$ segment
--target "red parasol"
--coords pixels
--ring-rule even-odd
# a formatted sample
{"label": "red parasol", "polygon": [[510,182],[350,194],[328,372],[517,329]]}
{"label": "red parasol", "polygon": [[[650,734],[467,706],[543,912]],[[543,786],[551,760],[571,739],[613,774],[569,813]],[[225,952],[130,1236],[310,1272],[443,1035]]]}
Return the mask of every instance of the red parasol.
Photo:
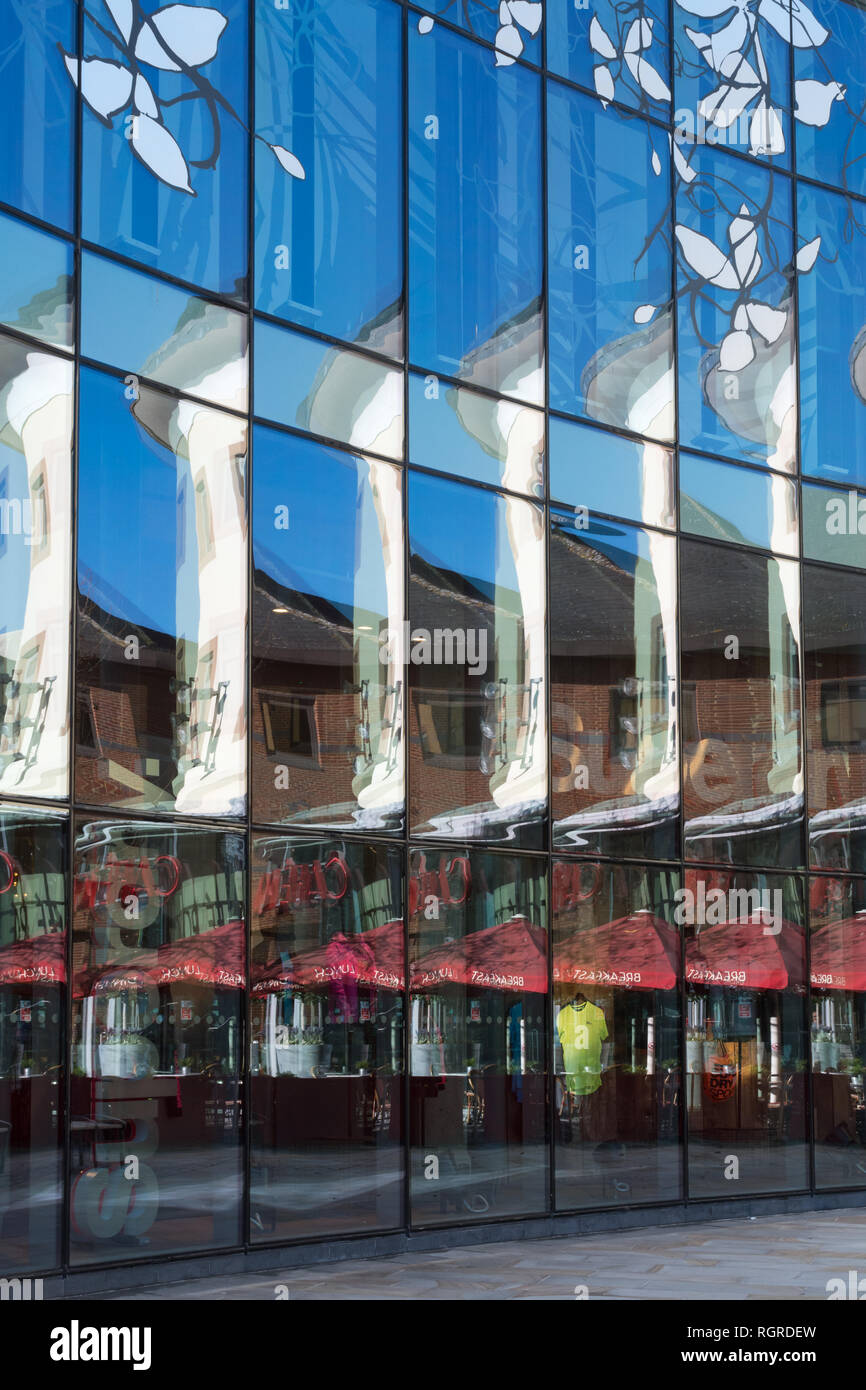
{"label": "red parasol", "polygon": [[703,927],[698,934],[690,936],[686,943],[686,979],[694,983],[764,990],[784,990],[788,985],[801,986],[805,977],[803,931],[793,923],[782,922],[779,932],[772,932],[773,923],[768,915],[759,911],[745,918]]}
{"label": "red parasol", "polygon": [[816,931],[811,938],[811,983],[814,988],[857,991],[866,991],[866,912],[843,920],[828,923]]}
{"label": "red parasol", "polygon": [[65,960],[65,932],[43,934],[15,942],[0,949],[0,985],[55,984],[64,984],[66,979]]}
{"label": "red parasol", "polygon": [[241,921],[221,925],[205,932],[164,944],[155,950],[132,953],[125,959],[106,962],[96,970],[76,972],[76,996],[174,984],[207,985],[222,988],[242,988],[245,981],[244,958],[244,927]]}
{"label": "red parasol", "polygon": [[489,927],[434,948],[412,966],[410,985],[414,991],[435,990],[451,985],[471,986],[477,989],[489,988],[512,992],[547,993],[547,934],[543,929],[530,923],[526,917],[517,916],[502,924]]}
{"label": "red parasol", "polygon": [[606,924],[576,932],[556,947],[554,955],[554,981],[567,984],[616,985],[645,990],[669,990],[675,988],[679,975],[680,936],[677,929],[646,909]]}
{"label": "red parasol", "polygon": [[253,993],[258,995],[292,989],[307,989],[331,985],[342,980],[390,989],[403,989],[405,982],[403,959],[404,942],[403,921],[398,919],[351,937],[338,931],[328,943],[297,955],[285,966],[278,961],[267,966],[253,985]]}

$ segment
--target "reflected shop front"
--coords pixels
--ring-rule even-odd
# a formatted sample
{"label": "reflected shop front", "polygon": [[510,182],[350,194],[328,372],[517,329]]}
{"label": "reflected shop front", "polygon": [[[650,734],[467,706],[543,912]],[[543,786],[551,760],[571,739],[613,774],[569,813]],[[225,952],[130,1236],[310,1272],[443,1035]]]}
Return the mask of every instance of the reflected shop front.
{"label": "reflected shop front", "polygon": [[228,1256],[260,1269],[295,1242],[329,1253],[442,1241],[457,1228],[566,1229],[743,1211],[756,1199],[781,1210],[866,1201],[866,12],[862,0],[741,1],[736,21],[699,0],[429,0],[188,0],[8,0],[0,40],[0,1065],[0,1278],[57,1273],[84,1290],[111,1267]]}

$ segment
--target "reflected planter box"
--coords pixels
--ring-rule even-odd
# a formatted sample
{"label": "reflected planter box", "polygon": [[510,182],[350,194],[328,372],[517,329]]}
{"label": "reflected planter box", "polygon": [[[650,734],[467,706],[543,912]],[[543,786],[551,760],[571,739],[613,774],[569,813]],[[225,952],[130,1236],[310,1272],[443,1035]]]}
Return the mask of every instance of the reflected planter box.
{"label": "reflected planter box", "polygon": [[410,1064],[412,1076],[425,1076],[438,1075],[441,1070],[441,1045],[437,1043],[412,1043],[410,1051]]}
{"label": "reflected planter box", "polygon": [[272,1050],[273,1064],[273,1074],[278,1076],[289,1075],[301,1077],[314,1076],[316,1068],[325,1067],[329,1064],[332,1048],[323,1044],[301,1044],[275,1045]]}
{"label": "reflected planter box", "polygon": [[158,1064],[158,1054],[152,1044],[109,1044],[99,1044],[96,1050],[98,1072],[100,1076],[127,1079],[145,1079],[153,1074]]}

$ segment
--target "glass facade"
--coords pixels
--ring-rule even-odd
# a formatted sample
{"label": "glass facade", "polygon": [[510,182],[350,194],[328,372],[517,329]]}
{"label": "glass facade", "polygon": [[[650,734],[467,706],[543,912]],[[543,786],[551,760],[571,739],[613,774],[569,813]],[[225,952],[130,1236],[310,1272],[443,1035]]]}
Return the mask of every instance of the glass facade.
{"label": "glass facade", "polygon": [[519,1217],[866,1188],[866,10],[860,0],[501,0],[188,0],[8,0],[0,52],[0,793],[0,1273],[19,1274]]}

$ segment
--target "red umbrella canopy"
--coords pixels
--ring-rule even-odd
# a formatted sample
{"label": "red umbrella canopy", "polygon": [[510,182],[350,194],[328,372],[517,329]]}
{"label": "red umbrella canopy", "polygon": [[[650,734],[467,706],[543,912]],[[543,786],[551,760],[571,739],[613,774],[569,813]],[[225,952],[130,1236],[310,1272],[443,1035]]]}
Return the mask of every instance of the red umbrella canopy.
{"label": "red umbrella canopy", "polygon": [[205,932],[164,944],[155,950],[134,953],[122,960],[110,960],[94,970],[76,972],[76,996],[174,984],[205,985],[220,988],[242,988],[245,981],[244,958],[244,927],[241,921],[221,925]]}
{"label": "red umbrella canopy", "polygon": [[811,939],[811,982],[814,988],[859,991],[866,991],[866,912],[840,921],[828,923],[815,932]]}
{"label": "red umbrella canopy", "polygon": [[649,911],[638,911],[615,921],[577,932],[558,945],[554,954],[554,981],[567,984],[614,985],[647,990],[669,990],[675,988],[679,973],[679,931]]}
{"label": "red umbrella canopy", "polygon": [[328,985],[344,980],[381,988],[402,989],[405,983],[403,960],[404,936],[402,920],[393,920],[367,932],[349,937],[339,931],[325,944],[297,955],[285,966],[278,962],[267,965],[253,986],[253,993],[262,994],[290,989],[309,989]]}
{"label": "red umbrella canopy", "polygon": [[65,932],[43,934],[12,943],[0,949],[0,985],[53,984],[63,984],[66,978],[65,961]]}
{"label": "red umbrella canopy", "polygon": [[410,984],[413,991],[436,990],[449,985],[461,985],[481,989],[489,988],[512,992],[520,991],[541,994],[547,992],[547,933],[541,928],[532,924],[524,917],[515,917],[506,922],[471,933],[461,939],[444,943],[432,949],[412,966]]}
{"label": "red umbrella canopy", "polygon": [[765,914],[758,912],[747,917],[703,928],[686,941],[686,979],[694,983],[764,990],[782,990],[789,986],[803,986],[805,971],[804,936],[802,930],[794,924],[782,921],[780,930],[774,934],[770,920]]}

